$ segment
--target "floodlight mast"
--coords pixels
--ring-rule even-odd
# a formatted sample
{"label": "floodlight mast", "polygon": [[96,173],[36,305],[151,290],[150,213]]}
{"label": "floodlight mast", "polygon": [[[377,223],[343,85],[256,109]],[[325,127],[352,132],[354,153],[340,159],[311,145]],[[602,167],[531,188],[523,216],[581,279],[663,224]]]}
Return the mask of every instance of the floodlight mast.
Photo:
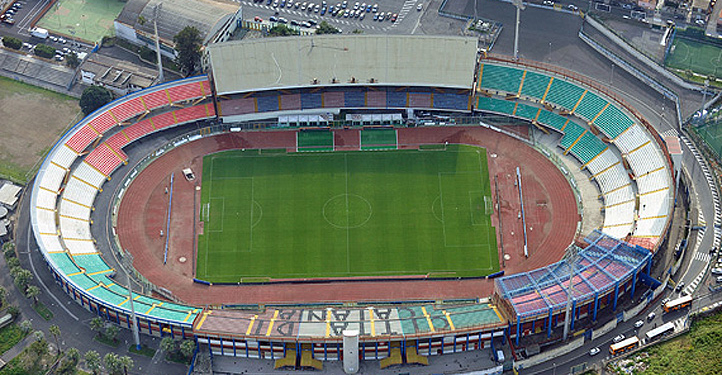
{"label": "floodlight mast", "polygon": [[570,268],[569,278],[569,282],[567,290],[567,302],[565,312],[565,317],[563,337],[563,341],[566,341],[568,339],[570,324],[571,319],[570,318],[574,292],[573,280],[575,269],[575,264],[577,260],[577,254],[578,248],[572,243],[566,250],[564,258],[567,262]]}
{"label": "floodlight mast", "polygon": [[523,0],[512,0],[512,4],[516,7],[516,21],[515,26],[514,49],[514,59],[518,61],[518,44],[519,37],[520,15],[520,11],[525,9],[525,5],[523,4]]}
{"label": "floodlight mast", "polygon": [[153,11],[154,34],[155,38],[156,55],[158,68],[158,82],[160,83],[164,81],[164,77],[161,57],[160,46],[158,31],[157,25],[157,21],[159,17],[162,6],[162,2],[154,6]]}

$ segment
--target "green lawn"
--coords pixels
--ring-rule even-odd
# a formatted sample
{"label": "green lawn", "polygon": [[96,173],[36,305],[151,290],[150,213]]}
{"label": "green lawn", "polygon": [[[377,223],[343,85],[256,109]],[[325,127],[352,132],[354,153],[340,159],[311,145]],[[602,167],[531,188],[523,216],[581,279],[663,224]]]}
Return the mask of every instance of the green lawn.
{"label": "green lawn", "polygon": [[445,151],[324,152],[319,153],[261,154],[257,151],[231,151],[205,156],[204,161],[200,220],[204,222],[204,234],[199,236],[196,277],[211,282],[231,282],[267,277],[275,279],[294,278],[409,275],[447,272],[458,277],[483,276],[499,270],[495,231],[491,224],[490,184],[485,149],[467,146],[451,146]]}
{"label": "green lawn", "polygon": [[[650,355],[642,360],[645,375],[693,374],[698,375],[715,375],[720,374],[720,358],[722,358],[722,313],[718,313],[701,319],[692,324],[689,332],[671,340],[654,345],[643,351]],[[612,374],[627,374],[622,371],[616,371]]]}
{"label": "green lawn", "polygon": [[360,133],[361,150],[376,149],[397,149],[397,137],[396,130],[392,128],[371,128],[369,129],[363,129]]}

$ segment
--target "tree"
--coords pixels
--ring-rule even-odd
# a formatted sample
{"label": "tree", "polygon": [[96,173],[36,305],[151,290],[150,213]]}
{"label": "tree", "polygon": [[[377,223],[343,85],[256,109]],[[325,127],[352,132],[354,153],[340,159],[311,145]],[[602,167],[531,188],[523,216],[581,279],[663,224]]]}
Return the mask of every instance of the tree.
{"label": "tree", "polygon": [[0,286],[0,306],[3,306],[5,302],[5,299],[7,295],[7,291],[4,287]]}
{"label": "tree", "polygon": [[20,327],[23,332],[28,333],[33,330],[32,322],[28,320],[25,320],[20,323]]}
{"label": "tree", "polygon": [[34,285],[31,285],[26,288],[26,292],[25,293],[27,298],[32,299],[33,299],[34,306],[38,302],[37,298],[41,291],[38,287]]}
{"label": "tree", "polygon": [[80,357],[78,349],[74,348],[69,348],[62,360],[56,371],[57,374],[64,375],[71,375],[75,374]]}
{"label": "tree", "polygon": [[8,268],[11,270],[17,267],[20,267],[20,261],[19,259],[15,257],[10,257],[12,258],[7,259],[6,263]]}
{"label": "tree", "polygon": [[17,270],[13,276],[16,284],[20,290],[26,290],[30,281],[33,279],[32,273],[28,270],[18,267],[10,271],[12,275],[14,270]]}
{"label": "tree", "polygon": [[290,28],[284,24],[277,24],[269,30],[269,35],[272,36],[284,36],[297,35],[300,33],[299,32],[295,30]]}
{"label": "tree", "polygon": [[[44,338],[40,338],[42,339],[37,340],[30,344],[29,349],[30,347],[30,352],[34,354],[35,358],[34,362],[37,363],[48,353],[48,342]],[[37,330],[36,332],[42,332]]]}
{"label": "tree", "polygon": [[60,329],[57,325],[54,324],[49,327],[49,332],[53,337],[56,343],[56,348],[57,346],[58,353],[62,353],[62,351],[59,342],[59,338],[61,334],[61,330]]}
{"label": "tree", "polygon": [[124,357],[119,357],[118,361],[120,366],[123,371],[124,374],[126,375],[128,374],[128,370],[132,368],[134,364],[134,361],[128,356],[122,356]]}
{"label": "tree", "polygon": [[180,349],[181,354],[187,358],[191,358],[192,357],[196,347],[196,345],[195,341],[188,339],[181,342]]}
{"label": "tree", "polygon": [[325,34],[337,34],[341,33],[341,31],[327,22],[326,21],[322,21],[318,26],[315,33],[318,35]]}
{"label": "tree", "polygon": [[115,341],[116,337],[119,332],[120,328],[117,326],[112,324],[108,324],[105,329],[104,335],[107,340],[111,341]]}
{"label": "tree", "polygon": [[79,104],[84,114],[87,115],[106,104],[112,100],[112,94],[106,88],[99,86],[90,86],[84,90],[81,96]]}
{"label": "tree", "polygon": [[84,356],[85,362],[86,367],[95,375],[99,373],[102,367],[101,358],[98,352],[93,350],[89,350],[91,351],[86,352]]}
{"label": "tree", "polygon": [[65,55],[65,57],[66,65],[69,67],[74,69],[80,65],[80,61],[76,53],[75,52],[71,52]]}
{"label": "tree", "polygon": [[99,335],[102,331],[105,326],[105,323],[103,319],[99,317],[94,317],[94,318],[90,320],[89,325],[92,331],[96,332]]}
{"label": "tree", "polygon": [[166,337],[161,340],[160,345],[160,349],[165,352],[167,353],[171,353],[177,350],[177,343],[173,338],[169,337]]}
{"label": "tree", "polygon": [[177,53],[176,62],[184,73],[189,76],[195,71],[200,62],[202,41],[199,30],[193,26],[187,26],[174,36],[173,41],[175,44],[175,49]]}
{"label": "tree", "polygon": [[56,49],[54,47],[43,44],[37,44],[34,49],[34,52],[37,56],[50,59],[54,57],[56,53]]}
{"label": "tree", "polygon": [[6,242],[2,247],[5,259],[15,258],[15,244],[11,242]]}
{"label": "tree", "polygon": [[114,353],[107,353],[103,358],[104,367],[106,371],[112,375],[118,375],[120,369],[119,356]]}
{"label": "tree", "polygon": [[7,307],[6,312],[10,314],[14,317],[15,317],[19,316],[20,312],[20,310],[17,306],[13,305],[11,305]]}
{"label": "tree", "polygon": [[4,36],[2,39],[3,44],[5,47],[17,50],[21,49],[23,41],[19,39],[9,36]]}

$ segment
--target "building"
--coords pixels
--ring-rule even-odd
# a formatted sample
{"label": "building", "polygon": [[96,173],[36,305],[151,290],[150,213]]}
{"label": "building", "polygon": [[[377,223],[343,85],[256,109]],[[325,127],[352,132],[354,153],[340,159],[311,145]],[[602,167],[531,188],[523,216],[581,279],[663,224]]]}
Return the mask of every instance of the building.
{"label": "building", "polygon": [[127,61],[117,59],[107,56],[96,54],[92,54],[89,58],[84,61],[80,67],[80,79],[83,84],[103,86],[111,91],[115,96],[123,96],[128,94],[151,86],[158,83],[158,72],[157,70],[137,65]]}
{"label": "building", "polygon": [[137,45],[155,49],[154,34],[154,16],[157,8],[158,16],[157,25],[161,46],[161,53],[170,59],[175,57],[173,38],[180,31],[187,26],[195,26],[200,32],[205,44],[211,41],[215,42],[225,40],[229,34],[228,28],[234,29],[237,21],[241,18],[241,9],[239,5],[230,1],[218,0],[128,0],[125,6],[118,17],[114,22],[116,36]]}

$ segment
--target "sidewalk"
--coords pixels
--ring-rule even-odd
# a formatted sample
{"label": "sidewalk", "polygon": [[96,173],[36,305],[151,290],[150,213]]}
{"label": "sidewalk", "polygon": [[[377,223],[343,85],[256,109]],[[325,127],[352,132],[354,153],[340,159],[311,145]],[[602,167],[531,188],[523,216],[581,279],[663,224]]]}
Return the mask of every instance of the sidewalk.
{"label": "sidewalk", "polygon": [[4,361],[5,363],[9,362],[18,355],[28,346],[35,341],[35,337],[31,334],[28,335],[14,346],[0,356],[0,360]]}

